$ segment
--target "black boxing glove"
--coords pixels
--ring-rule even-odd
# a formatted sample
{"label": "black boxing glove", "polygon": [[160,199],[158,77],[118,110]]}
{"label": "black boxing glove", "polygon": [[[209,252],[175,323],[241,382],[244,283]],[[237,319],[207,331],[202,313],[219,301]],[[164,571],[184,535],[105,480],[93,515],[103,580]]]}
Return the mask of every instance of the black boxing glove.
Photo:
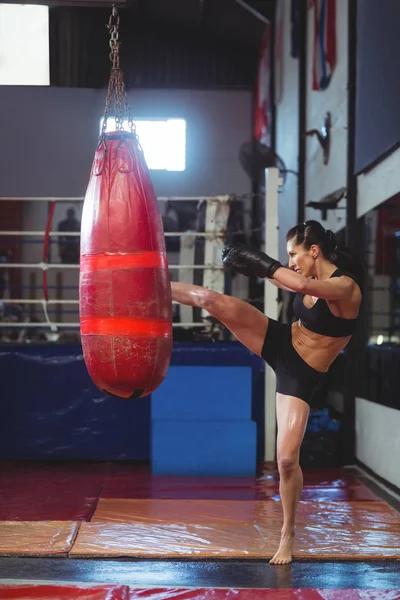
{"label": "black boxing glove", "polygon": [[236,272],[248,276],[254,276],[262,278],[273,278],[275,271],[282,266],[280,262],[270,257],[266,254],[257,250],[253,250],[242,244],[229,244],[224,247],[222,251],[222,261],[225,266],[231,268]]}
{"label": "black boxing glove", "polygon": [[238,248],[242,248],[248,249],[243,245],[239,244],[235,245],[233,244],[229,244],[224,246],[221,255],[224,266],[231,268],[237,273],[250,277],[254,275],[251,269],[251,265],[248,264],[246,260],[243,260],[237,251]]}

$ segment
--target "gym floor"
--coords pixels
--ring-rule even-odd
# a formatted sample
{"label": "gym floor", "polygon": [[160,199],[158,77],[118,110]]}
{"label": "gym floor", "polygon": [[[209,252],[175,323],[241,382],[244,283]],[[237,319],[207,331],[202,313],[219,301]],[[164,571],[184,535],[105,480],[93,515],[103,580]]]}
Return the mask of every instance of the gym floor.
{"label": "gym floor", "polygon": [[147,466],[124,463],[11,463],[1,463],[2,495],[0,511],[0,599],[79,598],[96,600],[133,598],[194,600],[228,598],[242,600],[267,598],[288,599],[400,599],[400,501],[357,468],[305,471],[303,497],[299,507],[298,536],[294,563],[277,567],[268,564],[280,525],[281,512],[277,474],[272,465],[261,465],[257,478],[154,477]]}

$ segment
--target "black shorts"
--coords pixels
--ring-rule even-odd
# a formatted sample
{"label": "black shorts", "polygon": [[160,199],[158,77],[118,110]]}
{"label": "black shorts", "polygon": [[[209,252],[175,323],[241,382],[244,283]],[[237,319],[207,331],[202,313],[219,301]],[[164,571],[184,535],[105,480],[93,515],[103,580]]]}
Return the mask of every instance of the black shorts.
{"label": "black shorts", "polygon": [[276,391],[282,394],[294,396],[303,400],[312,407],[313,404],[313,397],[319,386],[321,385],[326,374],[315,370],[306,363],[295,350],[292,343],[291,325],[280,323],[272,319],[269,319],[268,327],[263,346],[261,356],[274,371],[276,375]]}

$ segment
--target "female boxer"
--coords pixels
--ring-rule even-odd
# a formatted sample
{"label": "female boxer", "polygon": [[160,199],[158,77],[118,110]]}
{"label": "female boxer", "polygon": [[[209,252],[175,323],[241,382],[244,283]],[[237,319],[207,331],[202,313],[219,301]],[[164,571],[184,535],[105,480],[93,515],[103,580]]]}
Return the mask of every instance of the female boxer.
{"label": "female boxer", "polygon": [[172,283],[172,296],[174,300],[186,305],[202,308],[224,324],[241,343],[265,360],[276,373],[277,457],[280,480],[280,493],[283,509],[283,523],[279,547],[270,564],[286,564],[292,562],[292,551],[295,532],[295,512],[302,493],[303,477],[299,462],[300,446],[304,435],[314,391],[337,356],[348,343],[355,329],[362,298],[363,268],[347,251],[337,251],[334,233],[325,230],[318,221],[308,221],[290,229],[286,236],[289,268],[283,267],[278,261],[259,251],[252,250],[242,245],[229,245],[224,248],[222,257],[224,265],[243,275],[266,278],[277,287],[296,293],[293,308],[297,320],[291,325],[283,324],[271,319],[244,301],[197,286],[183,283]]}

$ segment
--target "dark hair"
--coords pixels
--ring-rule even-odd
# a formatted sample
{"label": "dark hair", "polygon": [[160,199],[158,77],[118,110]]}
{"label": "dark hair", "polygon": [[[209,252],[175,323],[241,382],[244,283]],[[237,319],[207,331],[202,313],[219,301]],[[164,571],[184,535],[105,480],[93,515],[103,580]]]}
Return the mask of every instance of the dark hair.
{"label": "dark hair", "polygon": [[313,245],[317,245],[320,249],[324,258],[330,261],[343,271],[346,271],[354,276],[358,284],[362,289],[365,275],[363,265],[349,248],[345,247],[338,247],[335,234],[331,230],[327,230],[317,221],[311,220],[295,226],[289,230],[286,236],[286,242],[295,238],[296,244],[304,246],[307,250]]}

